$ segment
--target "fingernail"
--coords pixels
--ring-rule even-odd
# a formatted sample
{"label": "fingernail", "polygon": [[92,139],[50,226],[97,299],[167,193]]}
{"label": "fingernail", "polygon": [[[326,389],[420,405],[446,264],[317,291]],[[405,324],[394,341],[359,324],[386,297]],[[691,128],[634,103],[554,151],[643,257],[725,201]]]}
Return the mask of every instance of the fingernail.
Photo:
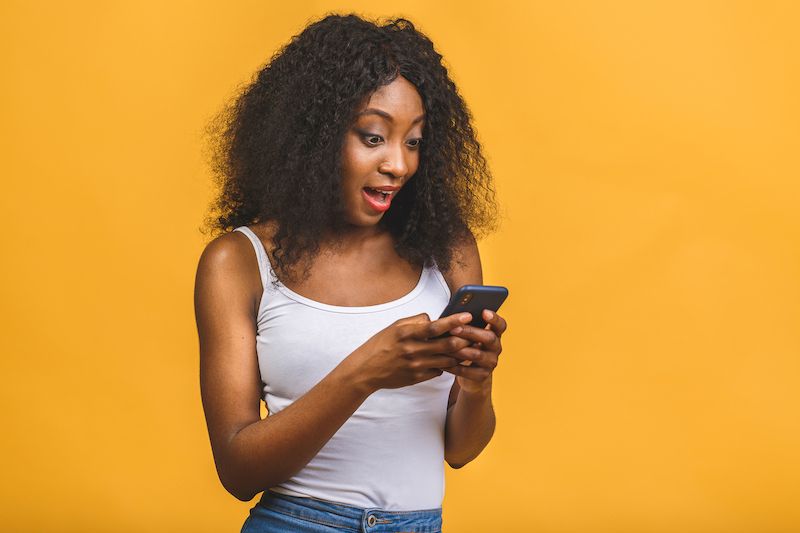
{"label": "fingernail", "polygon": [[458,326],[458,327],[451,329],[450,332],[452,334],[456,334],[460,333],[463,329],[462,327]]}
{"label": "fingernail", "polygon": [[485,315],[488,320],[492,319],[494,315],[491,310],[484,310]]}
{"label": "fingernail", "polygon": [[472,317],[471,318],[471,314],[467,313],[463,314],[462,314],[459,319],[460,321],[465,323],[470,321]]}

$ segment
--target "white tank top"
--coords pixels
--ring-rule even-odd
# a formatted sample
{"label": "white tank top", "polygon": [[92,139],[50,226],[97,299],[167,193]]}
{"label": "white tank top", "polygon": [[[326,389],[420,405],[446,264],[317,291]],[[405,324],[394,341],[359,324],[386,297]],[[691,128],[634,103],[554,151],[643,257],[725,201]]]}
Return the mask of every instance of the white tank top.
{"label": "white tank top", "polygon": [[[397,389],[383,389],[371,394],[304,468],[285,482],[270,489],[286,494],[312,497],[364,508],[377,508],[396,511],[431,509],[441,507],[444,494],[444,430],[449,392],[454,380],[453,374],[445,373],[428,381]],[[256,340],[259,368],[263,385],[262,396],[271,415],[281,411],[313,387],[346,357],[375,334],[398,319],[426,312],[434,321],[449,302],[450,291],[444,278],[436,266],[424,266],[419,282],[411,292],[394,301],[368,306],[336,306],[315,301],[298,294],[279,282],[277,289],[271,283],[275,275],[261,241],[249,227],[241,226],[234,229],[246,234],[255,248],[264,292],[259,302]]]}

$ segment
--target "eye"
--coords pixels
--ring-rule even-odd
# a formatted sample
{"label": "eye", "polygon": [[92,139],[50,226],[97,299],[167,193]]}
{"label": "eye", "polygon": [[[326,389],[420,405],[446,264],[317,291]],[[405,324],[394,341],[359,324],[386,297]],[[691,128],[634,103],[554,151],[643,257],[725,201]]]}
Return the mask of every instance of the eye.
{"label": "eye", "polygon": [[423,139],[421,138],[415,138],[417,139],[412,139],[408,142],[410,147],[415,149],[419,148],[420,145]]}
{"label": "eye", "polygon": [[370,134],[362,131],[361,136],[368,146],[375,146],[379,144],[384,139],[380,135]]}

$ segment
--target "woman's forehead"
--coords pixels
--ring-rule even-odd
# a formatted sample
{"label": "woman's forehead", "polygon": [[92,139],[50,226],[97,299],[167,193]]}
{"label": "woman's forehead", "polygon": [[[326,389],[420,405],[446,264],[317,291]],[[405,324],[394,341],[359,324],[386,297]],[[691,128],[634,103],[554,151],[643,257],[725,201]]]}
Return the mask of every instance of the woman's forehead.
{"label": "woman's forehead", "polygon": [[421,96],[414,85],[400,75],[389,84],[380,87],[370,95],[369,99],[359,108],[359,116],[368,115],[377,115],[390,122],[397,116],[412,122],[418,122],[425,111]]}

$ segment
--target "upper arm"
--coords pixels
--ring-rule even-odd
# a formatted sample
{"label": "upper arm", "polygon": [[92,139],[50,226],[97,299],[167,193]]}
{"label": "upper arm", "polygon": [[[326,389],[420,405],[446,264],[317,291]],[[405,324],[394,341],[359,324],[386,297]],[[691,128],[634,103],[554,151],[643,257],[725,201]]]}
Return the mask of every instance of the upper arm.
{"label": "upper arm", "polygon": [[[255,342],[256,330],[255,319],[260,283],[254,251],[246,236],[232,232],[218,237],[207,245],[200,257],[195,282],[194,303],[200,350],[200,374],[201,396],[214,458],[221,477],[228,444],[240,429],[260,419],[261,380],[259,374]],[[254,275],[259,284],[255,286]]]}
{"label": "upper arm", "polygon": [[[482,268],[477,243],[471,234],[466,240],[460,242],[454,249],[454,255],[451,267],[447,272],[442,272],[452,295],[463,285],[483,285]],[[459,388],[457,380],[454,380],[450,393],[448,401],[448,408],[454,404],[457,398]]]}

